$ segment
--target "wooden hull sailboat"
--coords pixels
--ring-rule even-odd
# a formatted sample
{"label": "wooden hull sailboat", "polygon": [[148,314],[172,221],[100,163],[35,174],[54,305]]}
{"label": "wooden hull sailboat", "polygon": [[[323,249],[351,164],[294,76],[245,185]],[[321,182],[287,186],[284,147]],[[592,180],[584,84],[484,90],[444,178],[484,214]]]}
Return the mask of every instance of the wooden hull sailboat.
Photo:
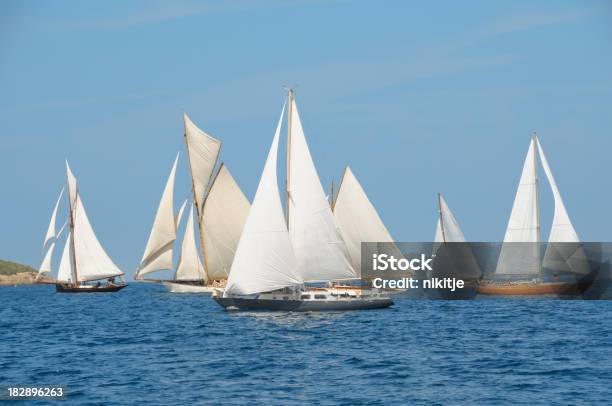
{"label": "wooden hull sailboat", "polygon": [[[531,139],[520,180],[494,276],[480,282],[477,293],[485,295],[552,295],[581,294],[589,288],[590,283],[582,282],[590,272],[589,262],[567,212],[548,163],[535,132]],[[538,165],[541,164],[552,191],[554,202],[554,214],[550,234],[544,255],[542,257]],[[547,274],[572,276],[578,282],[568,281],[547,280]]]}
{"label": "wooden hull sailboat", "polygon": [[254,199],[238,244],[225,290],[215,290],[212,297],[219,305],[228,310],[307,311],[359,310],[389,307],[394,303],[385,293],[373,290],[369,293],[357,289],[313,288],[306,286],[309,282],[328,283],[340,280],[358,279],[347,250],[320,182],[304,135],[292,90],[289,90],[287,120],[287,154],[286,217],[283,211],[277,177],[277,160],[281,126],[285,111],[283,107]]}
{"label": "wooden hull sailboat", "polygon": [[[68,192],[69,223],[69,233],[66,239],[59,266],[57,277],[55,281],[56,291],[62,293],[72,293],[115,292],[120,290],[128,285],[123,280],[123,272],[115,265],[98,240],[88,219],[77,185],[77,182],[66,161]],[[57,212],[63,192],[62,189],[53,213],[45,241],[45,246],[50,243],[37,278],[42,278],[44,274],[49,272],[51,268],[51,258],[55,244],[62,233],[63,226],[59,233],[55,234],[55,224]],[[115,282],[116,277],[120,279],[120,283]]]}
{"label": "wooden hull sailboat", "polygon": [[479,294],[486,295],[513,296],[553,295],[571,295],[582,294],[589,288],[590,284],[586,283],[552,282],[518,282],[510,283],[505,284],[501,283],[483,283],[478,286],[477,291]]}
{"label": "wooden hull sailboat", "polygon": [[56,291],[60,293],[93,293],[112,292],[116,292],[126,287],[128,283],[114,284],[109,284],[100,286],[92,285],[83,285],[85,284],[77,285],[59,283],[55,283]]}

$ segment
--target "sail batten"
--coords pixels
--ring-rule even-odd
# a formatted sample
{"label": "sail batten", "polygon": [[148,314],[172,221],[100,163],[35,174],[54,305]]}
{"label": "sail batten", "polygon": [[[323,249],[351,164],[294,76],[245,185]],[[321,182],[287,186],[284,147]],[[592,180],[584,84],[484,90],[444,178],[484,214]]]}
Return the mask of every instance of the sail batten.
{"label": "sail batten", "polygon": [[287,287],[297,287],[303,283],[301,276],[296,270],[296,261],[286,224],[279,193],[277,174],[277,159],[281,125],[284,114],[285,106],[283,107],[273,139],[253,202],[249,211],[233,260],[224,295],[247,295],[275,290]]}
{"label": "sail batten", "polygon": [[291,110],[289,126],[291,136],[288,148],[288,181],[289,189],[287,194],[288,224],[289,233],[297,261],[298,270],[304,281],[345,279],[358,277],[351,264],[348,252],[339,230],[324,192],[307,144],[295,101],[290,92],[289,102]]}

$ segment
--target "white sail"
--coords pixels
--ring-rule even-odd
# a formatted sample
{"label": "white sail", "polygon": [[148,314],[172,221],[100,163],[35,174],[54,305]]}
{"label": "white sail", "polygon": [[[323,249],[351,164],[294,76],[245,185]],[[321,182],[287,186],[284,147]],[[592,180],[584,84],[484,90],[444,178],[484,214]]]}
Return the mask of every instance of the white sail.
{"label": "white sail", "polygon": [[76,259],[76,273],[79,282],[95,280],[118,276],[123,274],[113,262],[104,249],[98,240],[89,221],[81,199],[78,194],[74,214],[74,230],[73,228],[75,251],[73,254]]}
{"label": "white sail", "polygon": [[435,243],[446,242],[466,242],[466,239],[460,227],[458,222],[441,194],[439,196],[439,203],[440,215],[438,219],[434,241]]}
{"label": "white sail", "polygon": [[277,159],[280,130],[284,112],[283,108],[254,199],[243,229],[232,265],[224,295],[244,295],[270,291],[287,287],[298,286],[303,283],[301,276],[296,270],[296,261],[291,244],[283,212],[279,193],[277,175]]}
{"label": "white sail", "polygon": [[123,275],[104,250],[97,238],[92,228],[78,192],[76,179],[72,173],[66,161],[69,197],[70,195],[70,204],[73,221],[73,229],[74,251],[72,254],[75,257],[77,278],[79,282],[84,281],[88,281]]}
{"label": "white sail", "polygon": [[56,235],[54,230],[54,236],[50,240],[49,245],[42,262],[39,268],[39,271],[37,275],[37,278],[41,277],[44,274],[52,272],[52,259],[55,247],[63,231],[67,225],[65,222]]}
{"label": "white sail", "polygon": [[57,214],[62,197],[64,192],[64,188],[62,188],[59,195],[52,213],[48,228],[43,245],[43,250],[47,245],[48,243],[56,238],[56,222]]}
{"label": "white sail", "polygon": [[296,104],[294,99],[290,97],[291,108],[289,116],[290,136],[288,150],[288,180],[287,184],[288,204],[288,223],[289,233],[297,261],[299,273],[305,281],[325,281],[355,278],[356,274],[350,263],[348,253],[333,216],[314,165],[304,134]]}
{"label": "white sail", "polygon": [[173,204],[174,200],[173,195],[176,169],[178,160],[178,154],[177,154],[159,204],[154,222],[137,274],[139,276],[162,270],[169,270],[173,269],[172,254],[174,243],[176,239],[176,224]]}
{"label": "white sail", "polygon": [[358,273],[361,268],[361,242],[380,242],[393,243],[393,239],[380,218],[376,210],[368,198],[365,192],[353,173],[350,167],[347,166],[342,177],[337,197],[334,206],[333,214],[340,229],[342,238],[346,245],[353,269]]}
{"label": "white sail", "polygon": [[66,159],[67,181],[68,189],[69,205],[69,209],[72,213],[76,206],[76,200],[78,192],[77,181],[70,168],[67,160]]}
{"label": "white sail", "polygon": [[206,277],[203,266],[198,253],[195,236],[193,209],[193,205],[190,205],[187,223],[181,249],[181,253],[175,276],[175,280],[188,281],[193,281],[202,280],[206,281]]}
{"label": "white sail", "polygon": [[180,225],[184,211],[188,202],[188,200],[186,199],[181,206],[176,216],[175,221],[175,226],[177,230]]}
{"label": "white sail", "polygon": [[44,274],[48,273],[52,271],[52,258],[54,250],[56,244],[56,240],[52,240],[48,248],[41,264],[38,271],[37,278],[38,278]]}
{"label": "white sail", "polygon": [[199,213],[202,213],[204,199],[207,187],[217,160],[221,145],[221,141],[214,138],[197,127],[186,114],[184,114],[185,136],[190,170],[193,182],[195,198]]}
{"label": "white sail", "polygon": [[64,246],[62,253],[58,270],[57,280],[60,282],[73,282],[71,262],[70,255],[71,233],[69,233]]}
{"label": "white sail", "polygon": [[216,280],[227,279],[239,240],[250,208],[250,204],[245,196],[225,165],[221,164],[220,168],[214,180],[204,203],[203,217],[204,237],[206,256],[207,274],[209,279]]}
{"label": "white sail", "polygon": [[554,214],[546,251],[544,257],[543,266],[554,271],[563,271],[581,274],[587,274],[590,270],[585,252],[580,244],[580,240],[567,212],[551,170],[538,139],[536,138],[540,160],[549,183],[552,190],[554,201]]}
{"label": "white sail", "polygon": [[495,274],[506,275],[534,275],[540,273],[540,231],[539,206],[536,145],[535,137],[532,137],[526,158],[502,246]]}

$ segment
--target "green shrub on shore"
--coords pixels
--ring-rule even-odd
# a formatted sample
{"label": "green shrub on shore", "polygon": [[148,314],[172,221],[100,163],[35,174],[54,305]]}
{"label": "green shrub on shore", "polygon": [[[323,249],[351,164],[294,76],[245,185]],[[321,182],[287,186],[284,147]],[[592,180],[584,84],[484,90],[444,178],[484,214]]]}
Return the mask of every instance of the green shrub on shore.
{"label": "green shrub on shore", "polygon": [[32,272],[36,273],[37,271],[33,268],[27,265],[24,265],[9,261],[0,260],[0,275],[13,275],[19,273],[28,272]]}

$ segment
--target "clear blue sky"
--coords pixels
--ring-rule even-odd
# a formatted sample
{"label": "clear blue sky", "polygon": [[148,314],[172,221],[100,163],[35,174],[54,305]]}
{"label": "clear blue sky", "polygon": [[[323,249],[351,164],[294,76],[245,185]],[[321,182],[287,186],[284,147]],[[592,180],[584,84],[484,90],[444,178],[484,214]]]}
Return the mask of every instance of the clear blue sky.
{"label": "clear blue sky", "polygon": [[[41,245],[57,192],[65,182],[64,159],[69,158],[97,236],[118,265],[130,274],[140,259],[171,163],[177,151],[183,149],[181,112],[187,111],[198,125],[223,141],[222,157],[250,199],[254,193],[284,96],[282,84],[296,85],[298,102],[311,150],[324,184],[339,177],[345,164],[351,165],[394,237],[401,241],[432,240],[437,213],[436,192],[442,191],[469,239],[499,241],[503,236],[532,129],[537,130],[570,215],[583,241],[611,240],[612,62],[612,6],[606,2],[553,2],[479,1],[459,2],[269,1],[218,2],[123,2],[4,1],[0,3],[0,179],[3,188],[0,203],[0,257],[39,266]],[[181,160],[175,202],[189,193],[186,167]],[[550,190],[543,189],[544,221],[551,223]]]}

